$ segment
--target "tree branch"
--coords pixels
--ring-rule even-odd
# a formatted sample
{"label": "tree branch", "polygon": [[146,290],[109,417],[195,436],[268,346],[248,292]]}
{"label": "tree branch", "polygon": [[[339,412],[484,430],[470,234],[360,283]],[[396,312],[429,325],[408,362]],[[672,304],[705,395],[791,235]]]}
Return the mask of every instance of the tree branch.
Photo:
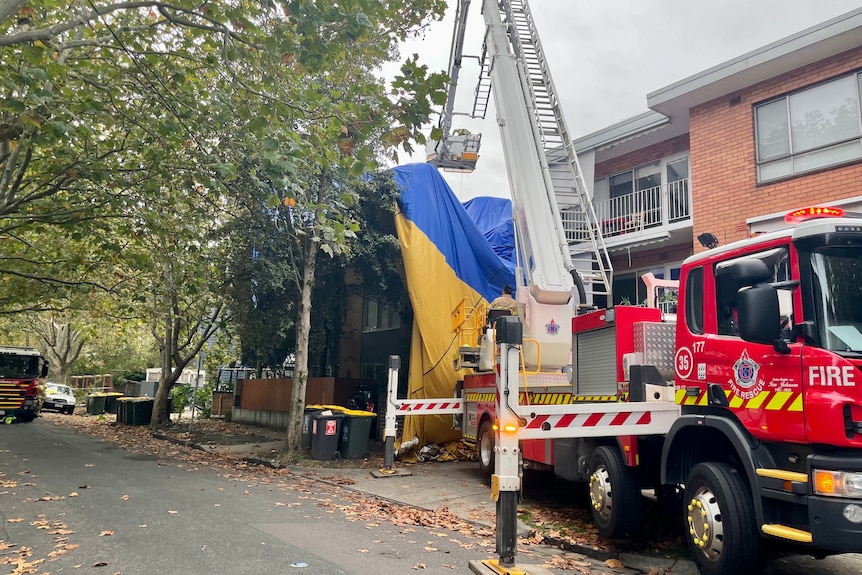
{"label": "tree branch", "polygon": [[[242,35],[230,29],[222,23],[205,15],[163,2],[145,1],[132,1],[111,4],[98,8],[91,4],[93,9],[86,13],[79,15],[45,28],[37,28],[7,35],[0,37],[0,47],[41,41],[48,44],[56,36],[82,25],[86,25],[103,16],[115,12],[144,8],[154,8],[164,15],[167,20],[174,24],[225,34],[246,45],[259,49],[260,47],[255,45]],[[210,24],[196,23],[188,19],[166,14],[168,10],[192,15]],[[25,3],[18,0],[2,0],[15,3],[13,14]],[[4,4],[0,4],[0,15],[5,8]],[[10,15],[0,21],[7,21]]]}
{"label": "tree branch", "polygon": [[4,23],[8,20],[22,8],[26,4],[27,0],[0,0],[0,23]]}

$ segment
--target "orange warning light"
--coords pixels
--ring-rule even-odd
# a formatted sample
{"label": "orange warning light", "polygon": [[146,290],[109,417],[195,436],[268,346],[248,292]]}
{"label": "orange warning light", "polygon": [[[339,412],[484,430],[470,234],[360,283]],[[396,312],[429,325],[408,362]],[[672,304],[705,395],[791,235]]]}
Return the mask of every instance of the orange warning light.
{"label": "orange warning light", "polygon": [[834,478],[832,473],[825,471],[815,471],[815,490],[817,493],[827,495],[835,493],[835,487]]}

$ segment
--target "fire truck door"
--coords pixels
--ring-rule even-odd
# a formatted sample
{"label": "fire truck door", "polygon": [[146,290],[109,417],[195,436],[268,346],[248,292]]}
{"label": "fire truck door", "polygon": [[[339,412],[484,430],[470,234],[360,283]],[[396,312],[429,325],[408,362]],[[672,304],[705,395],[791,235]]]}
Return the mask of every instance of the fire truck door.
{"label": "fire truck door", "polygon": [[[705,339],[703,352],[699,354],[707,363],[707,370],[710,374],[709,382],[719,380],[724,388],[731,409],[752,434],[764,440],[805,441],[805,425],[803,407],[803,386],[801,360],[802,343],[789,343],[789,353],[778,353],[772,345],[744,341],[738,334],[735,306],[727,305],[721,285],[722,278],[717,278],[717,335]],[[792,333],[793,314],[791,292],[780,289],[779,306],[781,310],[782,334]]]}
{"label": "fire truck door", "polygon": [[[793,332],[794,306],[792,289],[778,289],[778,306],[781,337],[788,341],[789,353],[778,352],[773,345],[745,341],[738,335],[738,292],[743,285],[729,271],[744,257],[718,264],[715,276],[715,307],[716,317],[715,336],[705,338],[704,346],[711,349],[702,350],[709,382],[720,381],[725,390],[729,406],[753,436],[766,440],[779,440],[789,442],[805,442],[805,425],[803,408],[802,343],[790,342]],[[766,264],[765,269],[771,271],[771,281],[785,281],[791,278],[787,248],[782,246],[752,254]]]}

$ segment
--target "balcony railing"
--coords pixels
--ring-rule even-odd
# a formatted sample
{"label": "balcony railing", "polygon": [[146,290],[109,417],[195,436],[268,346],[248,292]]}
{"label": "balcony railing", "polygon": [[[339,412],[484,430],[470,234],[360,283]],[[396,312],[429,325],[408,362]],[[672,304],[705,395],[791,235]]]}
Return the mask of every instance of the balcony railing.
{"label": "balcony railing", "polygon": [[[621,243],[612,240],[617,237],[653,229],[659,230],[672,224],[691,221],[691,195],[688,178],[594,203],[594,207],[603,236],[614,243]],[[586,217],[580,209],[561,209],[561,215],[569,244],[584,243],[590,240]]]}

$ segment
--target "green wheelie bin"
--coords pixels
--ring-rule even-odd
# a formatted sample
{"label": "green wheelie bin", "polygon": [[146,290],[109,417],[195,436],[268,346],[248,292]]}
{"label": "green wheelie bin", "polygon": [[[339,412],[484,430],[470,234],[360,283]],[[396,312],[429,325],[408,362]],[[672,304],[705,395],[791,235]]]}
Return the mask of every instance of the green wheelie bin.
{"label": "green wheelie bin", "polygon": [[341,432],[340,443],[340,452],[342,457],[346,459],[356,459],[368,457],[369,453],[369,440],[372,423],[376,414],[370,411],[345,409],[341,411],[345,417]]}

